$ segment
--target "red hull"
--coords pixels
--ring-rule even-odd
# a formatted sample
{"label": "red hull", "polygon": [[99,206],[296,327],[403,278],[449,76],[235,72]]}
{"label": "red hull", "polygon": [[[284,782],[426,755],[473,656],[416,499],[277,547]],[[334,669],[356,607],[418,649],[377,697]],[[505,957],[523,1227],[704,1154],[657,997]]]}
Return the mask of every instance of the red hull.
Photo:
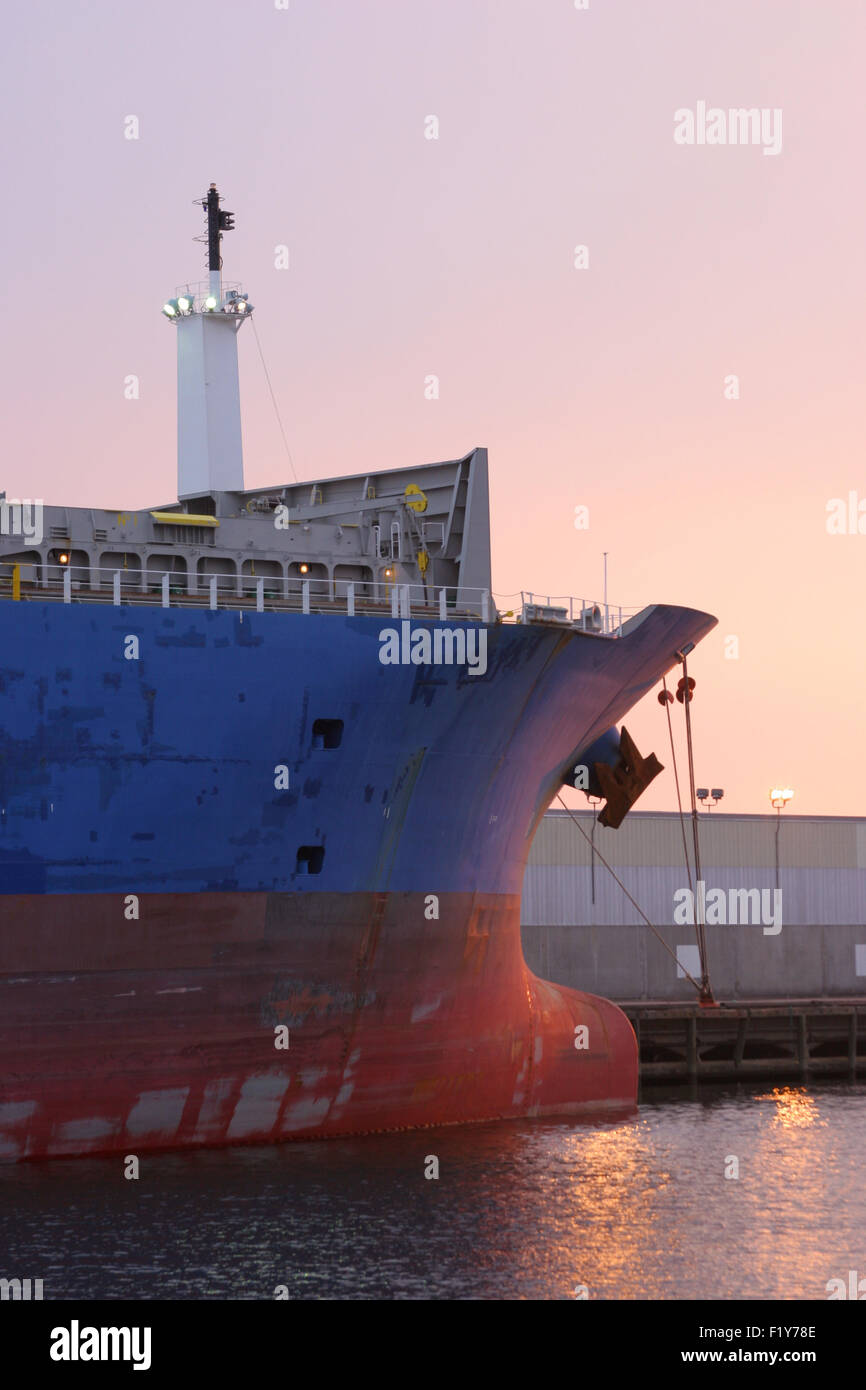
{"label": "red hull", "polygon": [[[606,1000],[539,980],[525,967],[520,940],[518,895],[440,894],[436,919],[423,894],[218,894],[141,896],[139,920],[127,921],[122,896],[46,895],[0,899],[0,1018],[4,1079],[0,1097],[0,1156],[11,1159],[316,1138],[524,1116],[565,1115],[633,1108],[637,1087],[637,1048],[632,1028],[620,1010]],[[274,1047],[279,1024],[289,1029],[288,1050]]]}

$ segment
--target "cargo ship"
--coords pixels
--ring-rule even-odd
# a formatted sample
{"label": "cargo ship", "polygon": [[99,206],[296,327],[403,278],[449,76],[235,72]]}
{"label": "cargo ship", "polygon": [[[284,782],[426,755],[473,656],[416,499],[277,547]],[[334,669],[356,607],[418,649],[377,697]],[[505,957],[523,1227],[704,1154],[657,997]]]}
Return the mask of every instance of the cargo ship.
{"label": "cargo ship", "polygon": [[716,624],[709,614],[659,603],[628,615],[597,603],[527,595],[500,607],[491,591],[487,455],[482,447],[445,462],[245,490],[237,361],[238,334],[254,310],[244,289],[222,280],[222,236],[233,224],[213,184],[201,202],[207,222],[207,280],[181,289],[163,307],[178,339],[178,499],[139,511],[56,506],[0,496],[0,1157],[18,1159],[321,1138],[517,1117],[610,1113],[635,1104],[638,1054],[628,1019],[608,1000],[535,977],[522,956],[519,911],[524,866],[535,829],[555,794],[587,769],[606,789],[608,823],[618,823],[659,765],[617,734],[617,721]]}

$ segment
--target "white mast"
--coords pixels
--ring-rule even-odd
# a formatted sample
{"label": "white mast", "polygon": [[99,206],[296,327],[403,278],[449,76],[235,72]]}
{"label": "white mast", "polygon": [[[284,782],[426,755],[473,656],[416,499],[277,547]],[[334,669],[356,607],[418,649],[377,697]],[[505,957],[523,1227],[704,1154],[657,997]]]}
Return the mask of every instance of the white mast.
{"label": "white mast", "polygon": [[192,498],[217,492],[242,490],[244,482],[236,334],[251,310],[246,295],[231,291],[223,301],[220,244],[223,231],[233,229],[233,214],[219,209],[220,198],[214,183],[201,203],[207,215],[208,269],[208,294],[197,302],[193,294],[182,295],[166,304],[164,311],[176,324],[178,335],[178,499]]}

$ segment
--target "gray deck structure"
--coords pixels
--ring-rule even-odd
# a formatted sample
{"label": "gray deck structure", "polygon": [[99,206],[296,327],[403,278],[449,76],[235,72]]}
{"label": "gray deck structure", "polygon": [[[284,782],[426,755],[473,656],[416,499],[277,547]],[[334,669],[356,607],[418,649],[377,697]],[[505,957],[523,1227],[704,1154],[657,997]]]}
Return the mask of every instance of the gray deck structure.
{"label": "gray deck structure", "polygon": [[477,448],[461,459],[366,474],[232,492],[216,492],[138,511],[35,504],[0,497],[0,577],[8,581],[16,564],[24,591],[57,587],[68,569],[73,589],[112,589],[114,575],[119,574],[124,591],[155,591],[168,574],[172,592],[206,595],[214,578],[221,596],[252,594],[263,579],[266,597],[286,601],[299,597],[304,582],[314,598],[343,604],[350,584],[357,600],[385,601],[396,586],[410,586],[414,602],[445,587],[453,607],[478,606],[478,596],[490,589],[489,503],[486,449]]}

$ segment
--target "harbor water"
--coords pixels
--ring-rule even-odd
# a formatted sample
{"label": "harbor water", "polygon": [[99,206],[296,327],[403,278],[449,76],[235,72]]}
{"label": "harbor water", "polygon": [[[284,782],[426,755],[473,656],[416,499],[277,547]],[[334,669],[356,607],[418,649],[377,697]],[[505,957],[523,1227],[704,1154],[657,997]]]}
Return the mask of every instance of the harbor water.
{"label": "harbor water", "polygon": [[866,1277],[866,1193],[862,1182],[866,1118],[866,1086],[853,1084],[802,1086],[759,1084],[656,1092],[628,1117],[617,1120],[493,1123],[315,1143],[140,1156],[138,1178],[127,1178],[121,1157],[0,1165],[0,1277],[43,1280],[43,1299],[111,1300],[368,1299],[827,1300],[836,1280]]}

